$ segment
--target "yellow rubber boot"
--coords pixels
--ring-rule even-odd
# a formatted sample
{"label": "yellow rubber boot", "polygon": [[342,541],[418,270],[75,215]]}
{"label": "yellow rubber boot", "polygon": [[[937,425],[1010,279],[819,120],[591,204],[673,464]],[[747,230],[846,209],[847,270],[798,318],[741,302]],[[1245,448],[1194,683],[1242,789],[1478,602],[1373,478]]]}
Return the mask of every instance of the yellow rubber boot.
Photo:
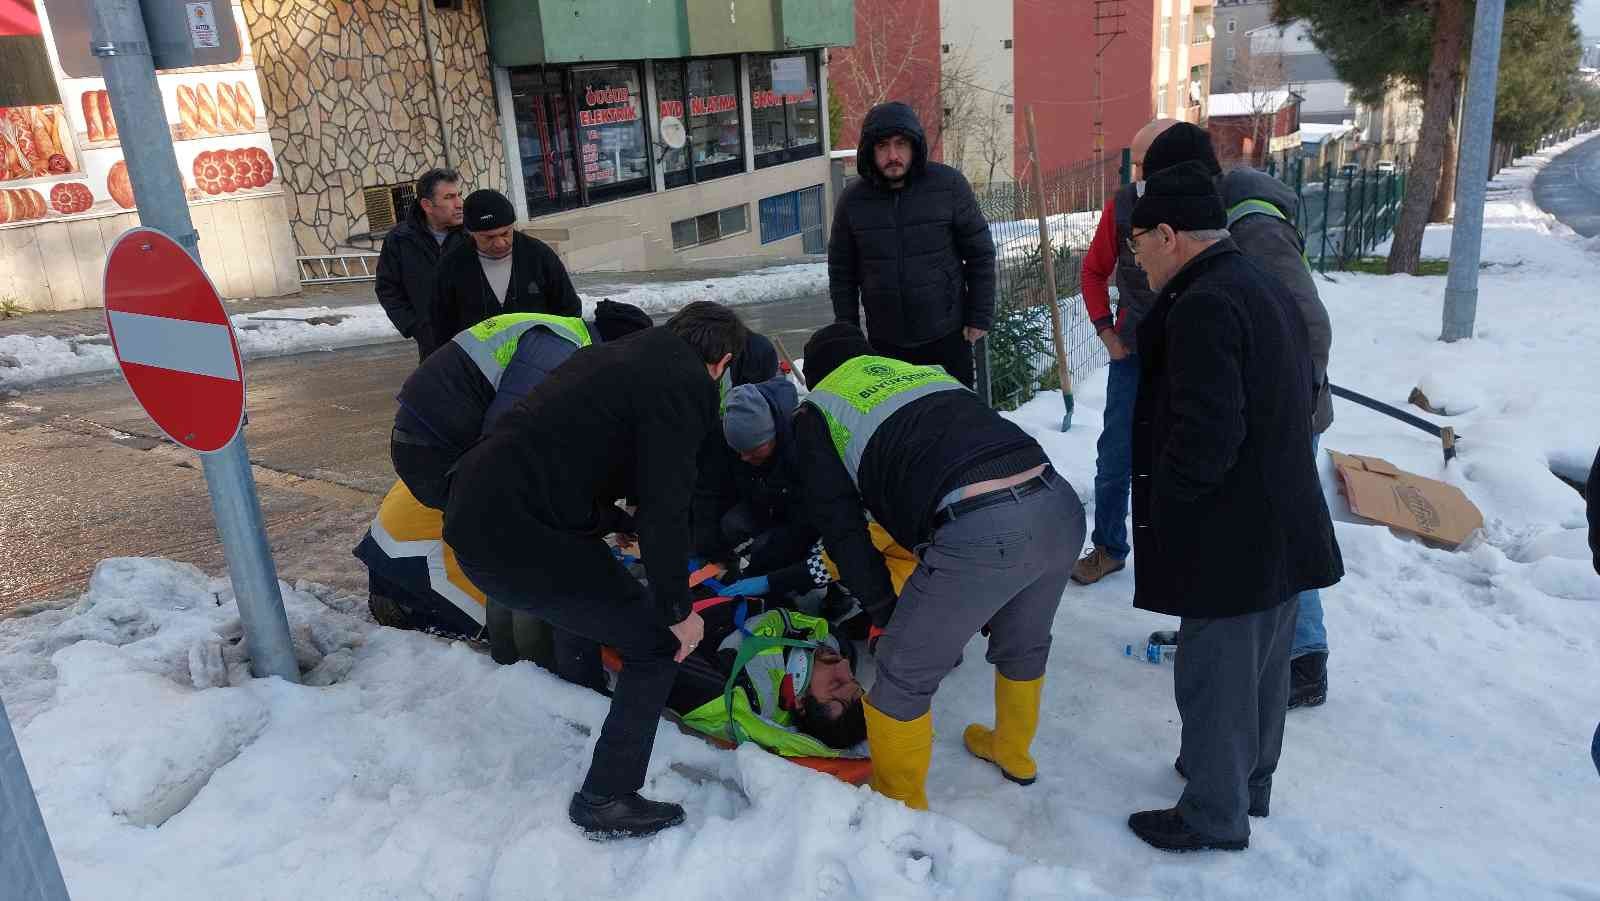
{"label": "yellow rubber boot", "polygon": [[1007,779],[1022,785],[1033,784],[1037,775],[1037,767],[1029,752],[1038,724],[1043,681],[1043,677],[1028,681],[1012,681],[995,672],[995,729],[976,724],[969,725],[963,733],[964,744],[970,752],[981,759],[995,763]]}
{"label": "yellow rubber boot", "polygon": [[896,720],[879,711],[869,702],[863,702],[873,768],[870,786],[884,796],[901,801],[912,809],[927,810],[926,781],[931,759],[932,737],[931,712],[908,722]]}

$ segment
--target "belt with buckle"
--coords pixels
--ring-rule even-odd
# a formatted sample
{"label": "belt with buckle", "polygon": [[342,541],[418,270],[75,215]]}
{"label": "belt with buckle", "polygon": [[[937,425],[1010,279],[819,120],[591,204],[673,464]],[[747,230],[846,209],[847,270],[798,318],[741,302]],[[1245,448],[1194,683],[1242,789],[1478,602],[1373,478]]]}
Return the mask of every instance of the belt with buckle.
{"label": "belt with buckle", "polygon": [[933,525],[936,529],[961,516],[1011,500],[1019,500],[1049,487],[1049,478],[1054,475],[1054,469],[1047,464],[1041,473],[1029,479],[1009,487],[992,490],[976,496],[962,499],[947,505],[935,513]]}

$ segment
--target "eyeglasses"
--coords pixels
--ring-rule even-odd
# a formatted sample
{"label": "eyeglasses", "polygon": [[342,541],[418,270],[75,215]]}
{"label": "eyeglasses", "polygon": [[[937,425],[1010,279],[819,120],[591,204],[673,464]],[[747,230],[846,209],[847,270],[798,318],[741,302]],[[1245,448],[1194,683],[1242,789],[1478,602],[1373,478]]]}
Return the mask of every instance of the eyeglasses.
{"label": "eyeglasses", "polygon": [[1128,250],[1133,256],[1138,256],[1140,252],[1137,246],[1137,239],[1147,234],[1159,231],[1159,226],[1141,231],[1132,231],[1129,236],[1125,241]]}

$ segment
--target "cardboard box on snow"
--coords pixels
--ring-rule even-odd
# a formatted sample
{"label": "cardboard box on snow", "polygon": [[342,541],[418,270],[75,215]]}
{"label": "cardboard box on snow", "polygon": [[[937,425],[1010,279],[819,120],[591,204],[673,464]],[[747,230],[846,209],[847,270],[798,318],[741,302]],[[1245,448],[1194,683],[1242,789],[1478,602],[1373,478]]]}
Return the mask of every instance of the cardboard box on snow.
{"label": "cardboard box on snow", "polygon": [[1455,486],[1407,472],[1380,458],[1345,454],[1329,450],[1351,509],[1356,514],[1453,549],[1460,546],[1473,532],[1483,526],[1482,514],[1460,489]]}

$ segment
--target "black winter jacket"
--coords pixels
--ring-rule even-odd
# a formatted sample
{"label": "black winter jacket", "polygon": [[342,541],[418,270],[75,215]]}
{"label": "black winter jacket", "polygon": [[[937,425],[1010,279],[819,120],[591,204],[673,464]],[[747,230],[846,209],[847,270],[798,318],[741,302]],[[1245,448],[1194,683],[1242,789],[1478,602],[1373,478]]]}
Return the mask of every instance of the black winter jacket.
{"label": "black winter jacket", "polygon": [[[464,230],[457,228],[449,231],[442,246],[433,237],[419,203],[413,203],[405,220],[395,226],[385,237],[377,265],[375,292],[388,317],[402,336],[416,339],[425,355],[437,347],[439,340],[432,326],[431,313],[434,301],[436,269],[442,257],[463,244],[472,245]],[[452,330],[442,337],[446,341],[456,333]]]}
{"label": "black winter jacket", "polygon": [[798,405],[798,391],[785,376],[755,384],[771,410],[775,426],[776,450],[765,466],[755,467],[741,461],[728,446],[720,428],[713,435],[720,452],[708,458],[704,456],[696,485],[693,518],[695,551],[699,556],[716,557],[728,552],[722,545],[721,522],[723,515],[742,501],[762,520],[775,524],[803,521],[804,515],[799,506],[800,474],[791,421]]}
{"label": "black winter jacket", "polygon": [[826,421],[818,409],[802,403],[793,423],[804,479],[806,508],[844,582],[877,626],[886,626],[896,598],[882,557],[872,544],[863,513],[864,507],[903,548],[916,549],[930,540],[936,506],[952,490],[982,479],[966,477],[977,467],[1006,459],[1009,472],[985,473],[983,479],[1011,475],[1048,461],[1041,447],[1018,426],[986,407],[973,391],[941,392],[915,401],[891,416],[869,441],[859,470],[860,490],[853,484],[828,431]]}
{"label": "black winter jacket", "polygon": [[[914,112],[905,104],[893,102],[874,107],[864,122],[856,166],[862,177],[845,190],[837,202],[828,249],[830,293],[836,320],[860,324],[860,307],[866,308],[866,330],[874,341],[905,347],[931,343],[967,326],[988,330],[993,324],[995,301],[995,250],[989,227],[963,174],[949,166],[927,161],[926,138]],[[896,132],[908,136],[914,147],[913,163],[901,189],[891,189],[874,164],[873,148],[878,141]]]}
{"label": "black winter jacket", "polygon": [[617,498],[627,497],[638,501],[636,529],[646,553],[645,570],[664,625],[680,622],[691,611],[686,574],[689,551],[689,514],[697,449],[717,421],[718,391],[699,356],[689,344],[663,327],[653,327],[615,342],[582,348],[507,413],[458,464],[445,517],[444,536],[461,559],[485,568],[514,568],[527,559],[527,533],[550,530],[598,537],[616,520],[610,509]]}
{"label": "black winter jacket", "polygon": [[1597,454],[1586,485],[1586,509],[1589,526],[1589,542],[1593,555],[1593,564],[1596,572],[1600,574],[1600,453]]}
{"label": "black winter jacket", "polygon": [[1305,326],[1283,287],[1225,239],[1198,255],[1165,286],[1139,331],[1140,389],[1134,412],[1132,493],[1135,552],[1135,607],[1184,617],[1223,618],[1271,609],[1303,590],[1333,585],[1343,574],[1342,561],[1311,449],[1312,370]]}
{"label": "black winter jacket", "polygon": [[505,301],[498,300],[479,262],[476,246],[469,240],[440,260],[438,272],[438,288],[434,311],[434,329],[440,343],[451,339],[459,332],[495,315],[510,312],[528,312],[570,316],[582,316],[582,304],[560,259],[547,244],[520,233],[513,233],[513,267]]}

